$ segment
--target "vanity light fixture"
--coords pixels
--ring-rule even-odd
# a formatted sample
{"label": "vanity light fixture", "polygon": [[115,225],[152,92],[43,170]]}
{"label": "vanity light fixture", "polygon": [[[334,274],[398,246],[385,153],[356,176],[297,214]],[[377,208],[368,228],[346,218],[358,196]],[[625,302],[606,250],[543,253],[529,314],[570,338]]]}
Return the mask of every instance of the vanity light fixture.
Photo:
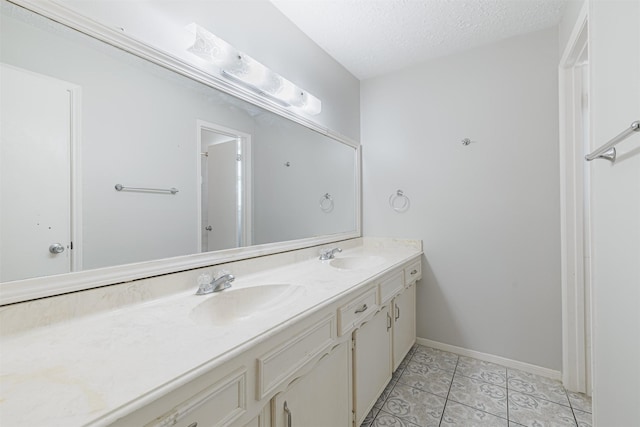
{"label": "vanity light fixture", "polygon": [[193,23],[186,28],[195,35],[195,41],[188,51],[212,63],[219,68],[222,75],[236,84],[240,84],[253,90],[265,97],[285,107],[299,110],[310,115],[315,115],[321,113],[321,101],[314,96],[268,68],[248,55],[236,49],[228,43],[197,24]]}

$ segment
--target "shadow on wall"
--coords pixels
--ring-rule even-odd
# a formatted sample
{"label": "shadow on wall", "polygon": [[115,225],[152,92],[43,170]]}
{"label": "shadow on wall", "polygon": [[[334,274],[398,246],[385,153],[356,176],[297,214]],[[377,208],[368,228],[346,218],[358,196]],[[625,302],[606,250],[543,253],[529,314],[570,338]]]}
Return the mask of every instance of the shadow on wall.
{"label": "shadow on wall", "polygon": [[637,147],[633,149],[623,153],[618,153],[616,157],[616,162],[620,162],[631,158],[636,155],[640,154],[640,147]]}
{"label": "shadow on wall", "polygon": [[[417,337],[431,340],[443,343],[453,339],[453,342],[462,342],[463,336],[451,307],[446,299],[444,294],[441,290],[441,286],[430,265],[424,253],[422,256],[422,278],[419,283],[416,290],[417,315]],[[439,325],[433,325],[436,320]]]}

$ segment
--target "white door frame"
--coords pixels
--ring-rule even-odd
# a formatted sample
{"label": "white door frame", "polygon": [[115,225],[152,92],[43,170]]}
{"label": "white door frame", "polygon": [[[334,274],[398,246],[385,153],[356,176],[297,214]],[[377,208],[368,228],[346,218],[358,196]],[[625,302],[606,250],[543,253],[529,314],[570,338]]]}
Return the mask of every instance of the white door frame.
{"label": "white door frame", "polygon": [[588,194],[588,184],[585,179],[584,138],[582,100],[583,76],[580,61],[588,48],[588,5],[585,1],[559,63],[560,161],[561,195],[561,256],[562,278],[562,336],[563,358],[562,379],[564,385],[568,390],[591,394],[590,319],[590,254],[585,249],[590,237],[590,225],[583,221]]}
{"label": "white door frame", "polygon": [[83,203],[82,196],[83,185],[82,180],[81,119],[81,113],[82,109],[81,102],[81,86],[70,85],[69,90],[70,96],[70,113],[71,121],[70,125],[71,187],[70,191],[71,203],[70,211],[71,213],[71,223],[70,230],[72,246],[71,251],[71,272],[83,271],[83,228],[82,223],[83,219],[82,210]]}
{"label": "white door frame", "polygon": [[242,220],[240,226],[242,229],[242,239],[241,246],[247,246],[251,244],[252,240],[252,174],[251,134],[210,122],[202,120],[197,120],[196,155],[197,153],[196,169],[197,207],[197,241],[196,254],[202,251],[202,168],[201,163],[202,141],[202,131],[204,130],[226,135],[232,137],[240,139],[241,143],[244,169],[242,169],[242,201],[243,211]]}

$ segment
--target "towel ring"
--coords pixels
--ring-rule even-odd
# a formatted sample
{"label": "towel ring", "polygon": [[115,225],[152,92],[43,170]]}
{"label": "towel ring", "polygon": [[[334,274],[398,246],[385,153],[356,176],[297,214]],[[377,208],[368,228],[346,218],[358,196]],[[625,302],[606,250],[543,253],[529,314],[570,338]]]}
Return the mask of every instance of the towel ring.
{"label": "towel ring", "polygon": [[404,213],[409,209],[410,205],[410,199],[406,196],[402,190],[397,190],[397,192],[390,195],[389,200],[389,204],[393,210],[399,213]]}
{"label": "towel ring", "polygon": [[334,201],[332,197],[329,193],[325,193],[320,199],[319,204],[322,211],[322,212],[327,213],[333,211],[334,207]]}

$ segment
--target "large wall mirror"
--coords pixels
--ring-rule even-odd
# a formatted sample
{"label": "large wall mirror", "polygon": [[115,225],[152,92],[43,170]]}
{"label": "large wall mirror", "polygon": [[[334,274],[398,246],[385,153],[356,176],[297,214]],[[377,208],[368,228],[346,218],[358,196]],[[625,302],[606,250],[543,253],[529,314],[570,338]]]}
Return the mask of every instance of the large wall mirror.
{"label": "large wall mirror", "polygon": [[212,262],[216,257],[203,258],[203,254],[252,254],[237,248],[258,247],[261,255],[275,248],[292,248],[359,235],[358,147],[340,141],[96,39],[9,2],[2,0],[0,34],[1,117],[0,192],[1,214],[0,281],[3,292],[20,284],[53,283],[83,273],[81,282],[91,281],[88,271],[109,272],[119,265],[145,265],[158,260],[174,259],[173,272]]}

